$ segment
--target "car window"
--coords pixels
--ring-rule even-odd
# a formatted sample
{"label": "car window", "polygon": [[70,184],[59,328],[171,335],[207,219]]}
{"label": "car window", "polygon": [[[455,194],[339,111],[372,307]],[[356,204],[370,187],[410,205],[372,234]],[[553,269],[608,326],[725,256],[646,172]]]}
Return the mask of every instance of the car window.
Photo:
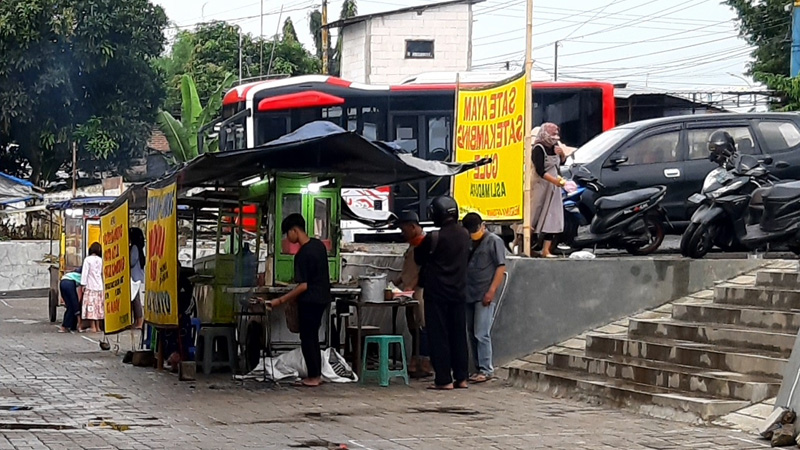
{"label": "car window", "polygon": [[758,153],[749,127],[745,126],[738,127],[691,129],[688,132],[689,154],[689,159],[694,160],[705,159],[709,158],[708,141],[712,133],[716,131],[721,130],[728,132],[734,139],[737,149],[740,154],[754,154]]}
{"label": "car window", "polygon": [[680,133],[679,131],[673,131],[650,136],[640,140],[626,147],[615,154],[612,158],[627,157],[627,161],[620,165],[636,165],[662,163],[666,163],[679,161],[681,157],[678,148]]}
{"label": "car window", "polygon": [[787,151],[800,144],[800,131],[796,125],[790,121],[764,121],[758,123],[759,130],[764,138],[766,149],[765,153],[774,152],[780,152]]}
{"label": "car window", "polygon": [[617,127],[600,134],[576,150],[573,157],[576,164],[584,164],[591,163],[620,141],[632,133],[635,129],[623,127]]}

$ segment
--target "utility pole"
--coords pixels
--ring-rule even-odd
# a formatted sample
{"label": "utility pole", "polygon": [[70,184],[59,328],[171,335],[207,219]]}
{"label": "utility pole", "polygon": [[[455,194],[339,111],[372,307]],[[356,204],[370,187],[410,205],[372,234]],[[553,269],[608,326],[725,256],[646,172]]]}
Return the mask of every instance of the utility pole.
{"label": "utility pole", "polygon": [[77,146],[76,142],[73,142],[72,147],[72,198],[76,198],[77,194]]}
{"label": "utility pole", "polygon": [[523,214],[523,253],[527,256],[531,256],[531,206],[533,174],[532,151],[532,129],[533,117],[531,79],[531,74],[533,66],[532,53],[533,25],[533,12],[534,0],[527,0],[526,13],[525,70],[525,105],[524,134],[524,185],[523,206],[522,210]]}
{"label": "utility pole", "polygon": [[792,33],[791,56],[791,69],[790,76],[793,77],[800,75],[800,0],[793,0],[792,19]]}
{"label": "utility pole", "polygon": [[241,27],[238,27],[239,35],[238,43],[239,59],[239,85],[241,85],[242,81],[242,64],[243,60],[242,49],[242,32]]}
{"label": "utility pole", "polygon": [[260,9],[261,7],[260,16],[260,31],[259,35],[260,47],[260,61],[259,76],[263,76],[263,61],[264,39],[263,31],[264,17],[264,6],[263,1],[265,0],[260,0]]}
{"label": "utility pole", "polygon": [[559,41],[556,41],[554,47],[554,81],[558,81],[558,55]]}
{"label": "utility pole", "polygon": [[329,70],[328,63],[328,55],[329,31],[327,27],[328,22],[327,13],[327,8],[328,4],[327,0],[322,0],[321,17],[322,15],[322,28],[321,32],[322,36],[322,45],[323,49],[322,54],[322,74],[327,75]]}

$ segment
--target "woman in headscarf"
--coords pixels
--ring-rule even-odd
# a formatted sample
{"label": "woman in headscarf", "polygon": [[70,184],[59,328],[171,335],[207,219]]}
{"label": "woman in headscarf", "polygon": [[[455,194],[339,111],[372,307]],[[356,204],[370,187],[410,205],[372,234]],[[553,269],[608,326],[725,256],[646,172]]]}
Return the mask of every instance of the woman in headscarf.
{"label": "woman in headscarf", "polygon": [[560,136],[559,127],[553,123],[543,123],[540,128],[538,134],[535,138],[532,151],[532,157],[535,173],[533,191],[531,202],[532,222],[533,230],[543,239],[542,256],[549,258],[557,257],[551,253],[551,245],[555,235],[563,232],[564,220],[561,190],[566,183],[565,179],[561,177],[559,167],[564,161],[563,151],[559,147]]}
{"label": "woman in headscarf", "polygon": [[144,281],[145,255],[144,250],[145,240],[143,232],[140,228],[133,227],[129,229],[129,236],[130,256],[129,254],[131,285],[132,309],[134,317],[134,328],[141,329],[143,325],[142,289],[144,286]]}

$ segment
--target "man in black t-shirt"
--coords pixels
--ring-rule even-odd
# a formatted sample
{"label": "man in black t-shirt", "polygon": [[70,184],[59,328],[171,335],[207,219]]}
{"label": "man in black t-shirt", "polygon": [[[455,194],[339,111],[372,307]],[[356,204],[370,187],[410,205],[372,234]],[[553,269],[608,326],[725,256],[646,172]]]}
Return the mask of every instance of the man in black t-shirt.
{"label": "man in black t-shirt", "polygon": [[416,263],[420,266],[420,284],[424,289],[426,326],[428,331],[430,353],[435,375],[434,384],[429,389],[446,390],[467,388],[468,380],[468,357],[466,318],[467,286],[467,272],[471,241],[467,230],[458,223],[459,208],[455,200],[447,196],[440,196],[432,201],[429,212],[439,230],[428,234],[420,245],[416,247],[414,255]]}
{"label": "man in black t-shirt", "polygon": [[303,386],[316,387],[322,383],[321,374],[322,363],[319,342],[319,331],[323,315],[331,301],[329,271],[327,249],[321,241],[307,236],[304,218],[299,214],[291,214],[282,221],[281,229],[291,244],[300,244],[301,248],[295,256],[294,261],[295,281],[298,285],[291,291],[283,296],[270,302],[269,306],[273,308],[292,301],[297,301],[301,346],[308,373],[306,378],[301,381]]}

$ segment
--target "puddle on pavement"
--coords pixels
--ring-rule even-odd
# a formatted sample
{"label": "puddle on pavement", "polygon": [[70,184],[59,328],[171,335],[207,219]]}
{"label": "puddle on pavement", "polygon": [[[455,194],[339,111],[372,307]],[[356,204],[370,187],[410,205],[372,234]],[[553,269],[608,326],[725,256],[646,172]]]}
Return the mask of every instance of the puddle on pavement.
{"label": "puddle on pavement", "polygon": [[0,430],[26,431],[39,430],[74,430],[79,428],[71,425],[61,424],[35,423],[22,423],[17,422],[13,423],[0,423]]}
{"label": "puddle on pavement", "polygon": [[34,408],[30,406],[12,405],[0,405],[0,411],[9,411],[13,412],[18,411],[28,411],[33,409]]}
{"label": "puddle on pavement", "polygon": [[308,412],[303,414],[307,418],[312,419],[333,420],[337,417],[347,416],[349,415],[345,413],[331,412]]}
{"label": "puddle on pavement", "polygon": [[424,408],[419,408],[412,408],[410,411],[420,413],[432,413],[447,414],[463,416],[477,416],[482,414],[481,412],[476,410],[460,407],[446,407]]}
{"label": "puddle on pavement", "polygon": [[107,394],[103,394],[103,396],[118,399],[128,399],[129,397],[120,394],[110,393],[105,393]]}
{"label": "puddle on pavement", "polygon": [[338,449],[345,449],[349,448],[346,445],[319,439],[310,440],[299,442],[295,444],[290,444],[289,447],[294,448],[315,448]]}

